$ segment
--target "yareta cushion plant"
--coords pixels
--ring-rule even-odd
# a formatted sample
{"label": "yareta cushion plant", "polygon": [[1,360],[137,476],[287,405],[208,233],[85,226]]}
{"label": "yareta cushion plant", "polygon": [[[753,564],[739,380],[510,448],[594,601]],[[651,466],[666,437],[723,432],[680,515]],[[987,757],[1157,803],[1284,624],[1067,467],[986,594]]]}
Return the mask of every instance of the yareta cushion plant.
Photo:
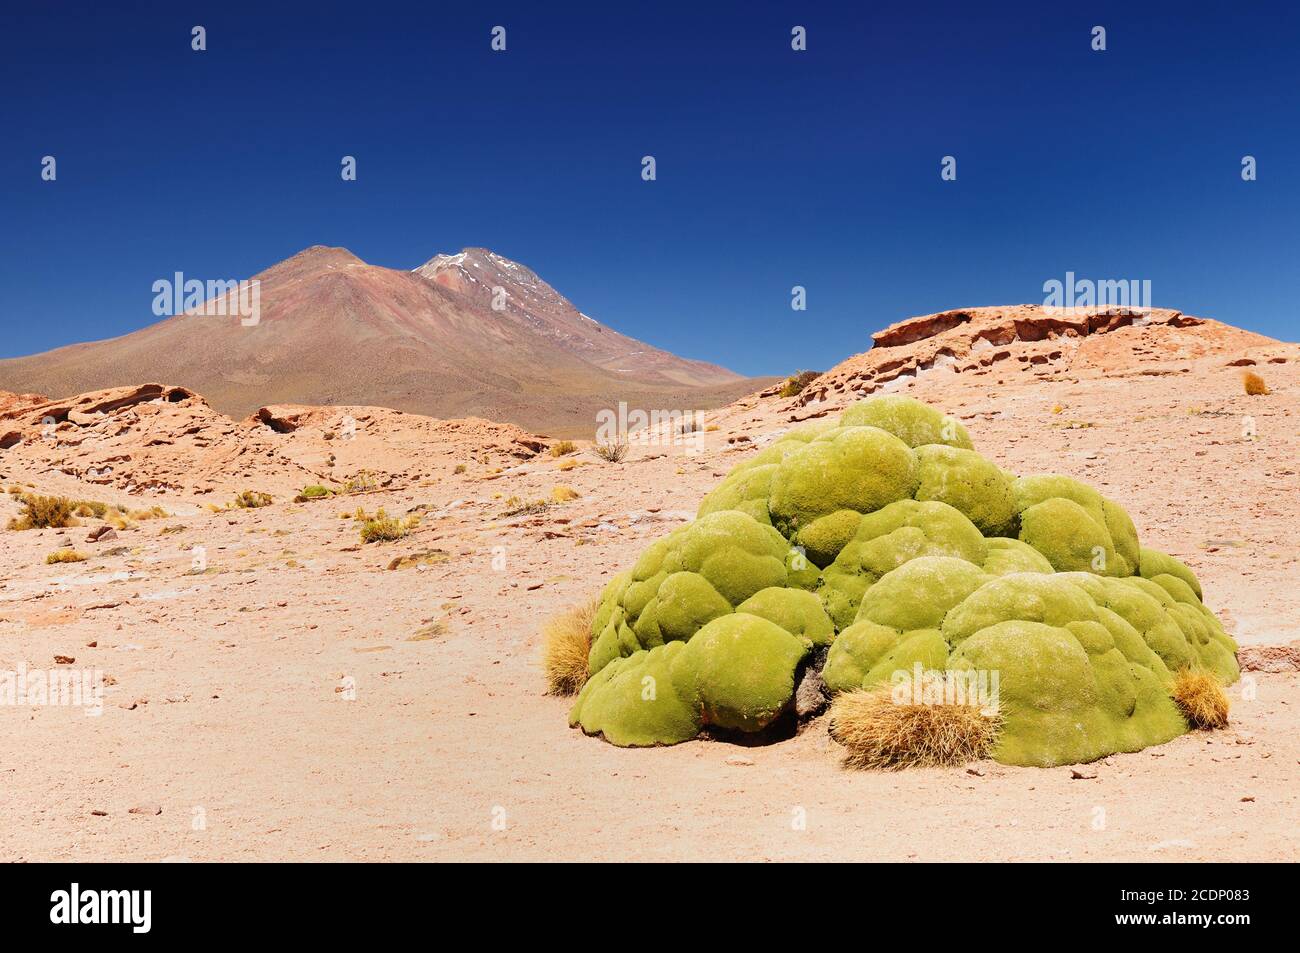
{"label": "yareta cushion plant", "polygon": [[689,741],[706,728],[759,733],[791,710],[797,685],[809,666],[818,665],[829,693],[875,688],[911,671],[997,673],[1001,724],[991,755],[1006,764],[1043,766],[1082,762],[1163,743],[1190,729],[1170,693],[1177,672],[1210,672],[1226,685],[1237,679],[1236,645],[1202,601],[1200,584],[1183,562],[1140,545],[1134,523],[1120,506],[1079,481],[1060,475],[1013,476],[976,452],[962,424],[913,399],[890,395],[852,405],[836,422],[792,431],[735,468],[702,502],[696,520],[656,542],[605,588],[593,619],[588,679],[571,710],[570,723],[622,747]]}

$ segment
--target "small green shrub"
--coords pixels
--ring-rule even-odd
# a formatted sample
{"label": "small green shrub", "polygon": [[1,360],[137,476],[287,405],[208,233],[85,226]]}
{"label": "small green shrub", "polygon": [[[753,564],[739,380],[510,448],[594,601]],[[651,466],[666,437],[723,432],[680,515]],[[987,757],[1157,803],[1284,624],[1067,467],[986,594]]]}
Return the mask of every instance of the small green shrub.
{"label": "small green shrub", "polygon": [[331,488],[320,485],[308,485],[295,497],[294,502],[301,503],[317,499],[322,499],[331,497],[337,493]]}
{"label": "small green shrub", "polygon": [[412,528],[418,524],[418,518],[409,517],[405,520],[389,517],[383,508],[379,508],[373,517],[364,519],[360,531],[362,543],[393,541],[407,536]]}

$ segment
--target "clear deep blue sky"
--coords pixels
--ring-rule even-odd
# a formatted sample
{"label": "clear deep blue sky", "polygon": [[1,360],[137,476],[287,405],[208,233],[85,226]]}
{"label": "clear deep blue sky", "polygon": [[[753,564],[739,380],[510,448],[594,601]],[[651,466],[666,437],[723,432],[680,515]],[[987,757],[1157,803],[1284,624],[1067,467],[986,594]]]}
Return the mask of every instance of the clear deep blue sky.
{"label": "clear deep blue sky", "polygon": [[[5,295],[1,357],[124,333],[151,323],[152,281],[178,270],[198,279],[246,277],[312,244],[344,245],[370,263],[410,269],[438,252],[479,244],[527,264],[597,320],[671,350],[757,374],[826,367],[868,346],[870,332],[903,316],[962,306],[1043,300],[1042,282],[1065,276],[1151,279],[1154,302],[1295,341],[1300,270],[1300,14],[1292,4],[972,3],[893,5],[793,3],[465,3],[264,3],[6,4],[0,25],[0,283]],[[790,51],[790,27],[807,26],[808,52]],[[790,311],[792,285],[808,288],[808,312]],[[40,181],[41,156],[57,156],[58,181]],[[491,52],[489,30],[505,25],[509,51]],[[357,156],[358,181],[340,180],[342,155]],[[941,156],[957,157],[957,182],[940,181]],[[207,27],[207,52],[190,51],[192,25]],[[659,180],[642,182],[640,158],[655,155]],[[1241,157],[1257,157],[1258,181],[1241,181]],[[1090,50],[1090,29],[1107,27],[1107,52]]]}

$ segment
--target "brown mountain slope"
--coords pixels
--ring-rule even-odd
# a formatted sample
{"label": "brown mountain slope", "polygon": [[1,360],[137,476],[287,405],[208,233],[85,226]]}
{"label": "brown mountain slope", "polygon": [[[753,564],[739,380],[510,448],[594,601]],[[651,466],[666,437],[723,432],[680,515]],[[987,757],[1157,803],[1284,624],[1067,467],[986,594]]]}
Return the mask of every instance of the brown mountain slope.
{"label": "brown mountain slope", "polygon": [[468,248],[455,255],[437,255],[413,272],[473,301],[480,309],[491,311],[495,287],[505,290],[505,296],[499,298],[502,308],[493,315],[547,339],[566,352],[616,375],[620,379],[633,379],[670,386],[708,386],[738,382],[742,377],[715,364],[686,360],[609,329],[583,313],[527,267],[480,248]]}
{"label": "brown mountain slope", "polygon": [[[650,409],[695,409],[716,406],[754,389],[755,382],[713,365],[686,360],[613,331],[584,316],[527,268],[480,249],[436,258],[411,273],[366,264],[345,249],[314,246],[260,273],[260,322],[246,327],[239,318],[185,314],[165,319],[131,334],[0,362],[0,389],[65,395],[162,379],[202,393],[217,410],[237,418],[271,403],[375,405],[440,417],[480,416],[556,433],[591,434],[597,411],[623,402]],[[502,310],[493,309],[493,287],[501,287]]]}

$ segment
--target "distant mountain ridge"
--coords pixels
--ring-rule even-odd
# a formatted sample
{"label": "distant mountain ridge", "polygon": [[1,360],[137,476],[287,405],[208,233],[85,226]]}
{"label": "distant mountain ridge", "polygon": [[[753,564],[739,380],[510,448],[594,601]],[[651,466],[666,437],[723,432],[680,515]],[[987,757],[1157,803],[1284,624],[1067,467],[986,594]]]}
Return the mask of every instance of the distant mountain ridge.
{"label": "distant mountain ridge", "polygon": [[683,358],[608,328],[582,312],[527,267],[482,248],[468,248],[455,255],[437,255],[415,270],[403,271],[368,264],[344,248],[313,246],[259,273],[260,321],[247,327],[238,316],[177,315],[116,338],[67,346],[33,356],[0,360],[0,390],[62,396],[162,379],[203,394],[216,409],[236,419],[272,403],[382,406],[437,417],[478,416],[552,433],[590,434],[598,411],[626,401],[634,407],[687,409],[717,407],[763,384],[713,364]]}

